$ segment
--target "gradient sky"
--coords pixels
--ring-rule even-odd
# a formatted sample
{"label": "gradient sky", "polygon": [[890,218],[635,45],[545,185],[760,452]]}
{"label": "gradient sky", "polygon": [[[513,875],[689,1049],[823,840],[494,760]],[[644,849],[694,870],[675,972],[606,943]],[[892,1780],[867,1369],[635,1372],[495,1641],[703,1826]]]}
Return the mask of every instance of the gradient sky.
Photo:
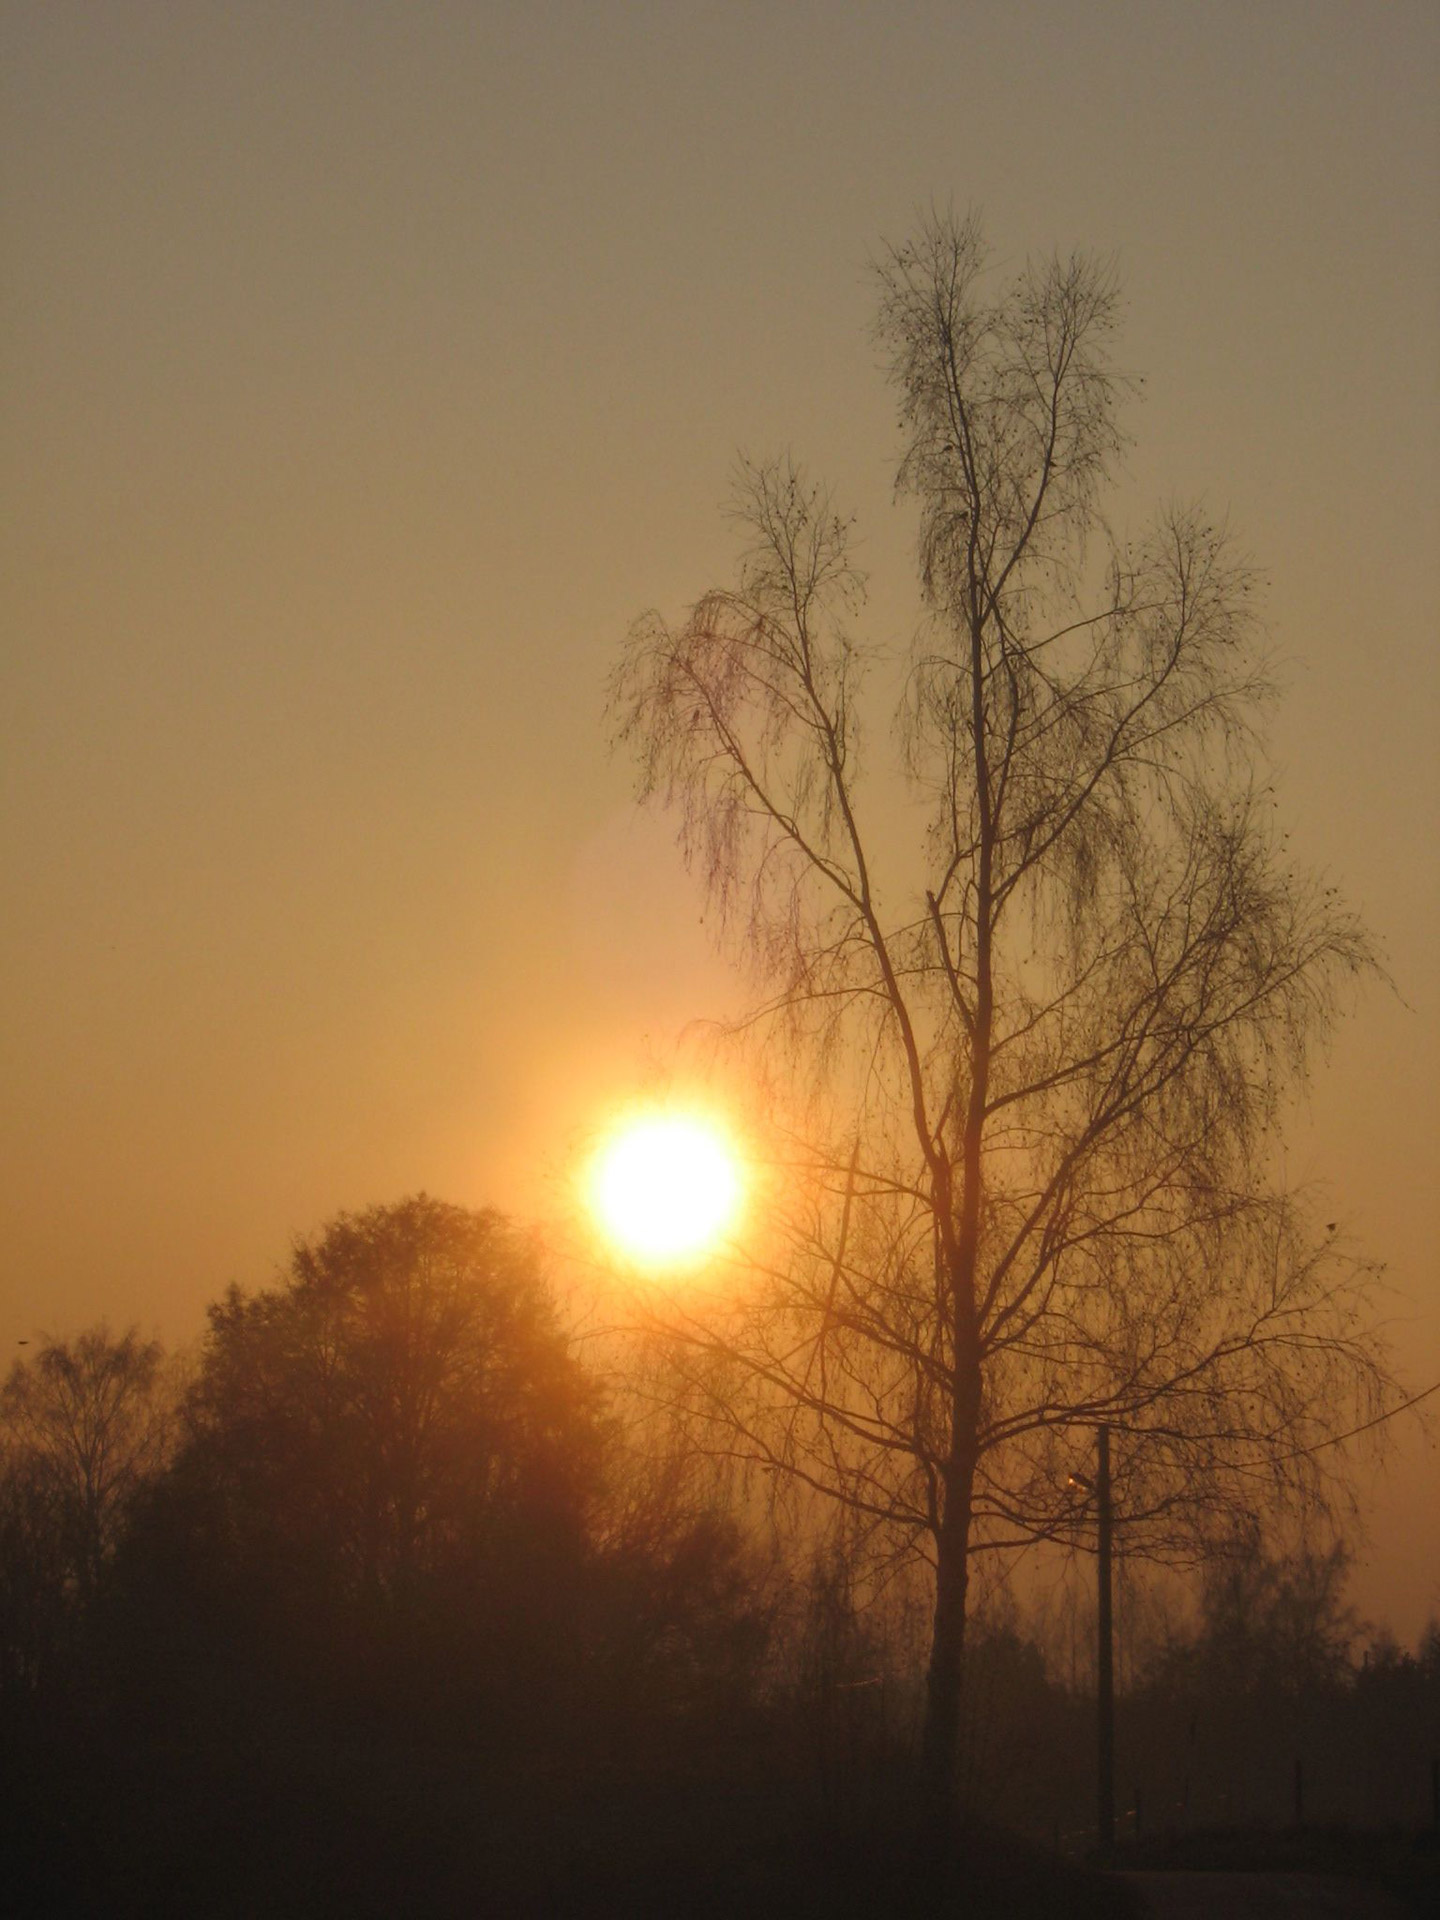
{"label": "gradient sky", "polygon": [[[910,517],[890,497],[897,435],[870,341],[866,259],[931,200],[980,205],[1001,259],[1074,243],[1117,255],[1129,298],[1124,357],[1148,382],[1117,516],[1137,520],[1157,498],[1204,495],[1270,576],[1269,617],[1290,685],[1273,737],[1296,845],[1365,911],[1387,950],[1396,988],[1365,993],[1292,1130],[1291,1172],[1325,1180],[1357,1243],[1389,1262],[1395,1337],[1412,1387],[1440,1378],[1440,861],[1440,238],[1440,15],[1430,1],[1226,0],[715,5],[3,0],[0,84],[4,424],[0,694],[0,1343],[109,1316],[186,1340],[226,1283],[259,1284],[329,1215],[417,1190],[542,1216],[581,1138],[687,1021],[734,998],[664,830],[633,815],[628,768],[605,750],[602,684],[630,619],[652,604],[674,612],[731,566],[720,505],[736,453],[794,449],[861,514],[875,635],[903,643],[914,616]],[[1440,1452],[1411,1416],[1399,1427],[1356,1597],[1410,1640],[1440,1603]]]}

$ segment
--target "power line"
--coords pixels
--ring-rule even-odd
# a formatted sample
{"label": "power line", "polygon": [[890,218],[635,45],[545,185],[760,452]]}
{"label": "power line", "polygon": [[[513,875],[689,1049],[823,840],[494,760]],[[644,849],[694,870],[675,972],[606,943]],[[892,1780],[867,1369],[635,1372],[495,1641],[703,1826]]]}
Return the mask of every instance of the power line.
{"label": "power line", "polygon": [[1277,1465],[1289,1460],[1311,1455],[1364,1433],[1387,1422],[1403,1412],[1421,1403],[1440,1390],[1439,1380],[1394,1407],[1343,1433],[1329,1437],[1306,1448],[1298,1449],[1271,1462],[1255,1462],[1256,1465]]}

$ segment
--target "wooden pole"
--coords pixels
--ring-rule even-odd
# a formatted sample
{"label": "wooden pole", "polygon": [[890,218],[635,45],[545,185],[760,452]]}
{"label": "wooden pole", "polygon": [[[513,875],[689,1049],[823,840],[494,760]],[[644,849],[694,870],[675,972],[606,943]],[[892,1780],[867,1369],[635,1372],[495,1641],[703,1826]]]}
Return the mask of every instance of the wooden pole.
{"label": "wooden pole", "polygon": [[1109,1426],[1101,1424],[1098,1429],[1098,1653],[1097,1670],[1098,1716],[1098,1845],[1103,1858],[1113,1853],[1115,1832],[1113,1628],[1112,1593],[1112,1530]]}

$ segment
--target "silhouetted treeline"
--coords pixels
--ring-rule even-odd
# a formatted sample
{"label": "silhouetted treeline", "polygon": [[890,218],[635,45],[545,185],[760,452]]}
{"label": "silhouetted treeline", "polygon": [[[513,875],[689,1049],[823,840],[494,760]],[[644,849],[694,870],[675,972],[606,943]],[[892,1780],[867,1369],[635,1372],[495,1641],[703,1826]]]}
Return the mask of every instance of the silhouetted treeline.
{"label": "silhouetted treeline", "polygon": [[[775,1598],[736,1524],[701,1495],[683,1465],[637,1467],[613,1409],[561,1330],[534,1246],[493,1212],[471,1213],[422,1197],[338,1221],[295,1253],[283,1282],[250,1297],[233,1290],[211,1308],[205,1344],[182,1382],[153,1345],[98,1329],[20,1359],[4,1390],[0,1506],[0,1711],[6,1763],[0,1814],[42,1883],[108,1884],[103,1856],[118,1847],[137,1867],[140,1910],[153,1910],[157,1861],[193,1893],[215,1857],[245,1877],[265,1854],[290,1862],[347,1846],[359,1861],[395,1822],[424,1834],[437,1809],[474,1839],[477,1793],[491,1808],[548,1805],[558,1773],[573,1781],[656,1764],[665,1752],[755,1739]],[[171,1829],[153,1830],[156,1808],[187,1809],[193,1844]],[[288,1846],[282,1834],[298,1818],[307,1834]]]}
{"label": "silhouetted treeline", "polygon": [[[0,1396],[0,1819],[27,1910],[74,1901],[97,1912],[463,1912],[567,1907],[650,1894],[658,1910],[727,1911],[762,1887],[824,1908],[882,1882],[897,1912],[924,1649],[900,1581],[877,1602],[861,1578],[861,1545],[838,1532],[784,1541],[585,1365],[561,1326],[534,1245],[493,1212],[468,1212],[421,1197],[332,1222],[267,1290],[217,1301],[200,1352],[182,1365],[132,1333],[46,1341],[17,1362]],[[1381,1643],[1358,1655],[1339,1556],[1217,1566],[1192,1628],[1160,1636],[1120,1711],[1121,1794],[1141,1783],[1141,1822],[1157,1829],[1302,1819],[1423,1824],[1440,1732],[1440,1632],[1413,1656]],[[974,1627],[962,1787],[975,1818],[1081,1851],[1094,1804],[1093,1701],[1060,1681],[1022,1625],[981,1618]],[[1024,1858],[995,1865],[998,1905],[1041,1911],[1106,1912],[1103,1892]]]}
{"label": "silhouetted treeline", "polygon": [[18,1363],[6,1391],[4,1689],[10,1698],[117,1706],[157,1729],[295,1730],[501,1741],[509,1752],[543,1751],[561,1726],[566,1747],[627,1721],[748,1707],[762,1671],[769,1595],[746,1571],[741,1533],[724,1515],[692,1501],[683,1475],[617,1486],[615,1432],[599,1388],[562,1333],[533,1248],[494,1213],[469,1213],[422,1197],[340,1221],[295,1252],[286,1282],[248,1298],[234,1288],[210,1310],[208,1335],[189,1384],[173,1393],[155,1349],[97,1331]]}
{"label": "silhouetted treeline", "polygon": [[1432,1623],[1416,1654],[1364,1633],[1345,1600],[1346,1554],[1339,1548],[1275,1559],[1256,1554],[1229,1559],[1210,1569],[1203,1583],[1198,1627],[1160,1646],[1124,1709],[1122,1804],[1128,1799],[1132,1828],[1138,1787],[1141,1826],[1152,1830],[1243,1825],[1302,1826],[1336,1822],[1369,1828],[1419,1828],[1435,1819],[1433,1767],[1440,1750],[1440,1628]]}

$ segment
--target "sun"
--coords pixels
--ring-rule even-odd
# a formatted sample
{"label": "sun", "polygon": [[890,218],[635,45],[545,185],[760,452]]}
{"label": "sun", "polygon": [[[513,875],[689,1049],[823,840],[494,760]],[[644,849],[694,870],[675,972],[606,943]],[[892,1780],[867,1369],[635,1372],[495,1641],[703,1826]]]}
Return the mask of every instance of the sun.
{"label": "sun", "polygon": [[592,1168],[591,1195],[593,1208],[606,1234],[623,1253],[644,1266],[692,1262],[712,1249],[737,1217],[742,1196],[742,1182],[738,1157],[718,1125],[697,1116],[661,1112],[641,1115],[621,1125],[598,1152]]}

